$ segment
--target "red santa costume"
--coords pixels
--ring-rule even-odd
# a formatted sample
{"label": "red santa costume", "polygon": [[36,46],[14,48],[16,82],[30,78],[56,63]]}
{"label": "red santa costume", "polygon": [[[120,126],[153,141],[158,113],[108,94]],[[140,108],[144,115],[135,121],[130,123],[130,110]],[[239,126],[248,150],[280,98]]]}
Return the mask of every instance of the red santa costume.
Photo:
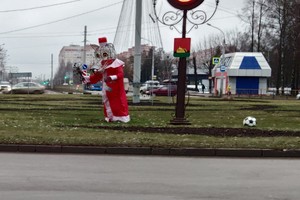
{"label": "red santa costume", "polygon": [[123,72],[124,62],[120,60],[115,58],[116,55],[113,44],[106,42],[106,38],[99,38],[99,49],[96,55],[99,55],[101,59],[101,64],[99,70],[92,75],[86,78],[86,82],[93,84],[102,81],[103,86],[102,87],[102,96],[104,107],[104,113],[106,122],[120,121],[126,123],[130,121],[130,118],[128,110],[128,106],[125,89],[124,88],[124,81],[123,83],[124,74]]}

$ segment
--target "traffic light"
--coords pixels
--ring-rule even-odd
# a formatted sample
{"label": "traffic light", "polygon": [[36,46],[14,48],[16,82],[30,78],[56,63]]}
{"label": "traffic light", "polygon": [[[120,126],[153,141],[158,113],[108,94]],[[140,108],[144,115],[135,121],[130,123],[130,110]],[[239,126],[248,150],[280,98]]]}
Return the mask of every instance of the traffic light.
{"label": "traffic light", "polygon": [[168,0],[169,4],[178,9],[183,10],[190,10],[198,6],[202,3],[203,3],[204,0]]}

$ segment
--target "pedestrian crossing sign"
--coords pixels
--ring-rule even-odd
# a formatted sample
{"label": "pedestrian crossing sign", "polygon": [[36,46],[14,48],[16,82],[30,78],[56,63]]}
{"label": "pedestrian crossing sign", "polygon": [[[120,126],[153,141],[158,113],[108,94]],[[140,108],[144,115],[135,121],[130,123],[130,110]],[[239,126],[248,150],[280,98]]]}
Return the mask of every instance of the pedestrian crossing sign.
{"label": "pedestrian crossing sign", "polygon": [[212,64],[215,65],[219,63],[220,63],[220,57],[213,57]]}

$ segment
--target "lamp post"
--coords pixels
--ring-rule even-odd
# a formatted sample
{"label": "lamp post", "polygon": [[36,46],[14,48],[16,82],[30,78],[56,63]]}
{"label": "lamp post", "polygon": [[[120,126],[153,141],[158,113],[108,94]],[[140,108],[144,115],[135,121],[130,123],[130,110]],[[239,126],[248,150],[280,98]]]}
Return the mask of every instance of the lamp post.
{"label": "lamp post", "polygon": [[221,69],[222,65],[225,65],[224,61],[225,59],[225,44],[226,46],[225,37],[225,33],[219,28],[210,24],[211,23],[207,23],[207,25],[212,27],[218,30],[222,33],[224,40],[223,38],[222,47],[222,58],[220,62],[220,68],[221,76],[220,91],[219,96],[222,97],[223,93],[223,74],[224,76],[223,72],[224,73],[223,69]]}
{"label": "lamp post", "polygon": [[[186,38],[186,34],[190,32],[193,28],[197,29],[199,25],[207,23],[214,15],[217,9],[220,0],[216,0],[216,6],[214,11],[210,17],[207,16],[206,12],[199,10],[191,10],[203,3],[204,0],[168,0],[169,4],[175,8],[180,10],[176,11],[178,12],[173,11],[169,11],[162,15],[161,20],[156,12],[156,4],[157,0],[153,0],[154,11],[157,21],[165,25],[170,27],[171,31],[174,29],[181,33],[182,39]],[[177,92],[177,98],[175,112],[175,116],[170,122],[171,124],[178,125],[187,125],[191,123],[185,118],[185,102],[186,80],[186,57],[179,57],[178,71]],[[175,26],[181,23],[182,27],[181,31]],[[188,30],[187,29],[187,25],[192,25]]]}

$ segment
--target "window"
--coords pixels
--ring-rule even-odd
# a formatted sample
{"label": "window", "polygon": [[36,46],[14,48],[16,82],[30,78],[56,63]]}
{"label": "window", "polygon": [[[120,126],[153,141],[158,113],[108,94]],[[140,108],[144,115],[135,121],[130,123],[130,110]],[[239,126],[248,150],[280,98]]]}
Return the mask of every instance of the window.
{"label": "window", "polygon": [[231,65],[232,61],[232,57],[226,57],[224,61],[224,65],[227,67],[229,67]]}

